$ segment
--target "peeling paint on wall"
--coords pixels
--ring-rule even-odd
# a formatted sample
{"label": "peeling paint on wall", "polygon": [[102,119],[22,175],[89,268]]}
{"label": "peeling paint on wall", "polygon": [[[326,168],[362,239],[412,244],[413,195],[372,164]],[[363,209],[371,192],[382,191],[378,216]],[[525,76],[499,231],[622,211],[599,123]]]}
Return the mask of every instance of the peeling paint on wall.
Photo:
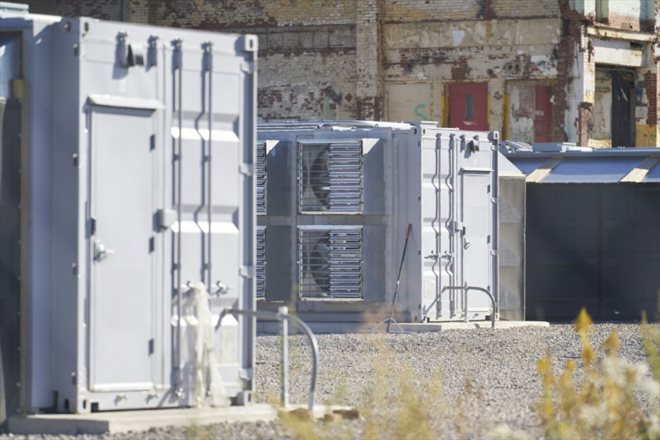
{"label": "peeling paint on wall", "polygon": [[[447,121],[447,107],[443,93],[450,82],[488,82],[488,129],[507,130],[510,138],[532,139],[536,123],[526,88],[536,83],[547,83],[553,104],[544,111],[551,111],[550,139],[602,145],[608,144],[607,105],[596,84],[596,63],[621,64],[636,68],[634,121],[639,145],[660,142],[658,126],[658,62],[653,57],[658,31],[653,31],[660,17],[660,0],[537,0],[531,1],[505,0],[215,0],[25,0],[36,13],[91,16],[107,19],[258,34],[260,41],[258,70],[260,119],[371,118],[397,119],[401,114]],[[402,95],[399,107],[387,84],[411,84],[428,83],[428,96],[410,109],[407,95]]]}

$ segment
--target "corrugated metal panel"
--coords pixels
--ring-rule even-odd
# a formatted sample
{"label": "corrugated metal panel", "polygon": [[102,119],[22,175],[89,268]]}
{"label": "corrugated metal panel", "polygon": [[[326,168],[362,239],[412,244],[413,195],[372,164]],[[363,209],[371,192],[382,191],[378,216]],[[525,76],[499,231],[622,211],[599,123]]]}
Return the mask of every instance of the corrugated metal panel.
{"label": "corrugated metal panel", "polygon": [[525,276],[524,272],[525,264],[525,198],[526,184],[523,176],[499,176],[499,187],[498,205],[499,213],[499,246],[498,250],[499,262],[499,297],[500,317],[504,319],[519,320],[525,319]]}
{"label": "corrugated metal panel", "polygon": [[301,269],[299,273],[300,279],[300,293],[303,298],[323,297],[360,299],[362,295],[362,228],[358,227],[320,228],[299,228],[299,254]]}
{"label": "corrugated metal panel", "polygon": [[263,142],[257,142],[256,147],[256,183],[257,187],[256,198],[257,214],[266,214],[267,186],[267,167],[266,163],[267,159],[266,146],[266,142],[262,141]]}
{"label": "corrugated metal panel", "polygon": [[299,187],[299,212],[304,213],[319,212],[342,213],[361,213],[363,198],[363,184],[362,141],[342,141],[325,143],[317,142],[299,142],[298,169],[298,175],[301,183]]}

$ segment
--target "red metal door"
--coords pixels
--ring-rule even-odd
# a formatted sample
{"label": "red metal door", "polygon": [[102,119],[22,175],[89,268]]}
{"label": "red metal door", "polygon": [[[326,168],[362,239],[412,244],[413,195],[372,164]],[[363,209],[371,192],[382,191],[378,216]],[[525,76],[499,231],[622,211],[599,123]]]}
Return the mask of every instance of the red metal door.
{"label": "red metal door", "polygon": [[488,130],[488,83],[453,83],[448,85],[449,99],[449,127],[470,130]]}
{"label": "red metal door", "polygon": [[552,142],[552,88],[548,86],[536,86],[535,91],[535,105],[534,128],[534,142]]}

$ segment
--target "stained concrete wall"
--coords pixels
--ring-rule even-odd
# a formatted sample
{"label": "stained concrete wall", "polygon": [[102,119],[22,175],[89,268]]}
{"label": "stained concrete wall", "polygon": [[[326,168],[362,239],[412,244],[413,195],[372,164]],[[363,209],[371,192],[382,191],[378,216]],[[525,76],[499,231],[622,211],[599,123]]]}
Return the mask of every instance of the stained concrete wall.
{"label": "stained concrete wall", "polygon": [[263,119],[359,118],[364,119],[429,119],[448,123],[447,86],[453,82],[488,82],[488,127],[503,132],[503,137],[534,142],[534,110],[529,107],[532,87],[538,83],[552,88],[551,139],[606,147],[609,137],[596,122],[596,65],[603,59],[637,69],[635,127],[638,146],[660,145],[657,117],[658,75],[657,23],[660,16],[660,0],[405,0],[64,0],[27,0],[33,12],[69,15],[88,15],[106,19],[146,22],[161,25],[256,33],[260,40],[258,115]]}

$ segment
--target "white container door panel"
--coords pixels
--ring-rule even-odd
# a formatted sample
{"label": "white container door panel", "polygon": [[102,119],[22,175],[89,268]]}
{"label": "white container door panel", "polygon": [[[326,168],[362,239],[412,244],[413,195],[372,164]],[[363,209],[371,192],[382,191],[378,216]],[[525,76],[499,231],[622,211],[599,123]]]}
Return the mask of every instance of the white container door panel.
{"label": "white container door panel", "polygon": [[90,336],[90,390],[97,391],[150,389],[153,385],[154,313],[154,267],[153,263],[154,243],[153,217],[154,185],[154,125],[153,112],[113,108],[97,108],[91,112],[91,134],[90,171],[91,178],[90,249],[91,281],[89,326]]}
{"label": "white container door panel", "polygon": [[[461,188],[461,214],[463,229],[461,236],[460,246],[462,246],[462,266],[463,284],[473,286],[491,290],[490,281],[492,279],[491,266],[492,259],[491,246],[492,205],[490,201],[492,174],[488,172],[463,172]],[[491,306],[489,298],[483,293],[468,291],[470,309]]]}

